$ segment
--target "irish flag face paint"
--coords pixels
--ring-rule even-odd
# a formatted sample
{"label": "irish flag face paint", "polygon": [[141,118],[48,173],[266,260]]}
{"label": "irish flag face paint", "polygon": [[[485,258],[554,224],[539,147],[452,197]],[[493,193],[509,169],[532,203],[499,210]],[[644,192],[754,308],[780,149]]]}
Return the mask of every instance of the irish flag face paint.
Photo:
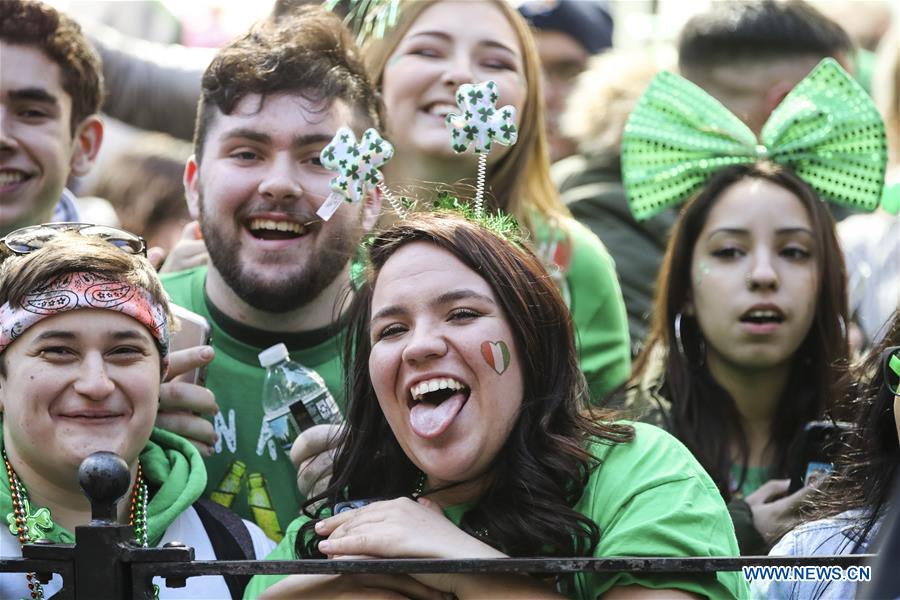
{"label": "irish flag face paint", "polygon": [[510,354],[506,343],[502,340],[497,342],[486,341],[482,343],[481,348],[482,355],[490,367],[491,367],[499,374],[505,372],[509,365],[510,361]]}

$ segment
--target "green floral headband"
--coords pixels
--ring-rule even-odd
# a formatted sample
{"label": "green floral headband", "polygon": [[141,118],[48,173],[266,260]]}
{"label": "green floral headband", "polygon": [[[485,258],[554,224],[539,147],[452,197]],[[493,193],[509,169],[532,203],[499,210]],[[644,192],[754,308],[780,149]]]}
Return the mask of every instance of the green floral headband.
{"label": "green floral headband", "polygon": [[440,192],[435,200],[425,210],[433,212],[446,212],[455,213],[470,221],[474,222],[491,231],[514,245],[523,245],[524,237],[516,219],[512,216],[498,209],[496,213],[479,209],[451,194],[446,192]]}
{"label": "green floral headband", "polygon": [[[420,212],[433,213],[451,213],[482,226],[515,246],[526,247],[527,235],[519,226],[517,221],[514,217],[499,210],[495,213],[483,210],[478,211],[468,202],[446,191],[441,191],[433,201],[421,202],[413,198],[405,197],[398,198],[398,202],[403,206],[403,218]],[[377,229],[367,234],[360,246],[361,251],[351,265],[351,282],[357,290],[365,281],[369,249],[380,233]]]}
{"label": "green floral headband", "polygon": [[836,203],[869,210],[877,209],[884,181],[887,153],[884,123],[868,95],[832,58],[826,58],[789,93],[772,113],[762,130],[759,143],[751,130],[717,100],[688,80],[668,72],[658,74],[641,97],[627,122],[623,136],[621,161],[624,186],[634,217],[645,219],[681,202],[700,188],[717,172],[728,166],[768,160],[789,168],[824,198]]}

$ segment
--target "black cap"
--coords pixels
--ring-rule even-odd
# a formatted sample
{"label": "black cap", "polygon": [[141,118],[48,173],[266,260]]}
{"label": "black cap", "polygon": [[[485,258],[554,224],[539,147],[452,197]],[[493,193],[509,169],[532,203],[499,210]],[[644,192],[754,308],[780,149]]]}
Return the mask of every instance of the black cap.
{"label": "black cap", "polygon": [[569,35],[579,42],[589,53],[594,54],[612,46],[613,21],[607,2],[600,0],[528,0],[519,5],[518,11],[536,29],[558,31]]}

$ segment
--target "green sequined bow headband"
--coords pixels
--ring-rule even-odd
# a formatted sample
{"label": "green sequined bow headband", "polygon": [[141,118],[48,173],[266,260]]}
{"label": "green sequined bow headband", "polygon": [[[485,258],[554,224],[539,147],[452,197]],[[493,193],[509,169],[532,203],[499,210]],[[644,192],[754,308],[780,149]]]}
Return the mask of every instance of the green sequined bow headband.
{"label": "green sequined bow headband", "polygon": [[637,219],[646,219],[685,200],[700,188],[717,172],[728,166],[768,160],[789,168],[815,190],[821,198],[844,205],[870,210],[877,208],[884,182],[887,154],[884,125],[876,108],[866,92],[831,58],[826,58],[789,93],[772,113],[762,130],[759,142],[748,127],[719,102],[699,87],[678,75],[663,71],[651,82],[628,119],[623,136],[621,161],[624,186],[632,212]]}

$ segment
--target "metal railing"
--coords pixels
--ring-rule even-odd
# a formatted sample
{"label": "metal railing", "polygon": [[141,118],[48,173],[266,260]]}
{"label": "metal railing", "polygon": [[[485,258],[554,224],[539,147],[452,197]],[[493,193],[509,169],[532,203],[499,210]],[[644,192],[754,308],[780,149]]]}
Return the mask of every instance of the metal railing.
{"label": "metal railing", "polygon": [[0,560],[0,573],[35,573],[40,583],[47,584],[55,573],[62,577],[63,587],[53,598],[59,600],[96,600],[100,598],[130,598],[151,600],[154,596],[152,578],[163,577],[168,587],[183,587],[189,577],[215,575],[300,574],[421,573],[516,573],[564,574],[582,572],[646,572],[672,574],[707,573],[722,571],[737,571],[746,566],[848,566],[870,564],[876,555],[799,556],[779,557],[760,556],[716,557],[518,558],[449,560],[445,559],[300,560],[290,561],[241,560],[237,561],[195,561],[194,549],[173,541],[159,548],[144,548],[135,544],[132,527],[116,523],[116,504],[129,488],[128,474],[117,457],[108,453],[98,453],[87,458],[80,469],[80,483],[91,502],[92,518],[88,525],[76,527],[74,544],[57,544],[42,540],[22,546],[22,558]]}

